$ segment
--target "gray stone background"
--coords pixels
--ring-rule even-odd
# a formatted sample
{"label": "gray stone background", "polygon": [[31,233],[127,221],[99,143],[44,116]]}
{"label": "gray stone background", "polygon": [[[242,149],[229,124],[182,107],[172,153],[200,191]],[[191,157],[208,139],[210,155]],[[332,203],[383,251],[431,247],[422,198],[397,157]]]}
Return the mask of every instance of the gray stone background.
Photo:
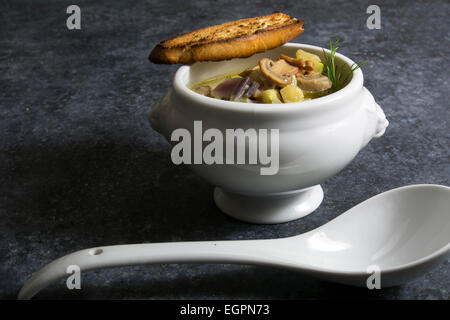
{"label": "gray stone background", "polygon": [[[190,240],[255,239],[296,235],[320,226],[360,202],[382,191],[409,184],[422,183],[449,184],[449,108],[448,59],[450,55],[448,25],[449,1],[255,1],[242,0],[220,1],[24,1],[0,0],[0,7],[0,189],[0,298],[14,299],[24,281],[34,272],[53,259],[82,248],[117,244]],[[364,68],[365,84],[385,111],[391,124],[383,137],[370,143],[346,169],[324,183],[325,201],[315,213],[298,221],[272,226],[251,225],[228,218],[215,207],[212,198],[213,187],[183,167],[171,164],[169,144],[148,125],[146,115],[169,87],[177,66],[152,65],[147,59],[150,50],[161,40],[182,32],[239,18],[266,14],[279,10],[305,20],[305,32],[294,41],[327,47],[330,38],[341,38],[341,52],[355,60],[370,59]],[[390,299],[448,299],[450,286],[449,260],[432,272],[403,286],[373,291],[342,286],[313,279],[293,272],[262,267],[231,265],[163,265],[119,268],[82,274],[82,290],[68,291],[63,280],[41,292],[36,298],[90,299],[95,298],[199,298],[315,299],[319,298]],[[82,13],[82,31],[69,31],[66,27],[66,7],[71,4],[80,5]],[[381,7],[382,30],[366,29],[366,7],[375,3]]]}

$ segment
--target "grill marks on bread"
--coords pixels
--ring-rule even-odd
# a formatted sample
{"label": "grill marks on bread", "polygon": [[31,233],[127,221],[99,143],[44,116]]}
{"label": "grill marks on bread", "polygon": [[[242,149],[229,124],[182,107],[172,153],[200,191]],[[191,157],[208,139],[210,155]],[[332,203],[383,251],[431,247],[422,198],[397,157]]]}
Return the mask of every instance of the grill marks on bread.
{"label": "grill marks on bread", "polygon": [[151,53],[149,58],[152,62],[170,64],[176,63],[189,64],[198,61],[216,61],[242,57],[247,57],[259,52],[262,52],[277,47],[294,38],[303,32],[303,20],[298,20],[280,12],[272,13],[274,14],[258,17],[238,20],[204,28],[180,35],[171,38],[158,44]]}

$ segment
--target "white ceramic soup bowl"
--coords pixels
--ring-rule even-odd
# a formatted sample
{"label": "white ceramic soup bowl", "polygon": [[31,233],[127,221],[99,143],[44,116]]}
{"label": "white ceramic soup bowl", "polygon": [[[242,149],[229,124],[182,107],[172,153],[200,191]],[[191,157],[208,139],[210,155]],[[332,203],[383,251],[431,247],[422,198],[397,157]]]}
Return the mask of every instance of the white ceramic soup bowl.
{"label": "white ceramic soup bowl", "polygon": [[[246,164],[237,164],[233,156],[228,165],[215,163],[187,164],[191,169],[215,186],[214,197],[217,206],[225,213],[240,220],[255,223],[279,223],[294,220],[313,212],[323,200],[323,191],[319,184],[343,169],[372,138],[380,137],[384,132],[388,124],[384,113],[371,94],[363,85],[363,75],[360,69],[355,71],[349,83],[342,89],[330,95],[312,100],[283,104],[253,104],[220,100],[200,95],[190,89],[192,85],[213,77],[241,71],[257,64],[262,57],[278,59],[280,52],[294,57],[297,48],[322,56],[322,48],[305,44],[287,43],[281,47],[259,54],[247,58],[216,62],[202,62],[180,67],[174,77],[173,84],[162,100],[155,105],[149,116],[152,128],[161,133],[172,145],[178,145],[182,138],[172,142],[172,132],[181,128],[190,133],[192,146],[191,155],[194,159],[194,153],[202,155],[202,148],[211,142],[203,142],[200,148],[194,146],[195,134],[199,137],[199,129],[194,133],[194,121],[201,121],[202,132],[213,127],[223,134],[223,141],[218,140],[223,146],[223,163],[227,163],[226,145],[226,130],[240,128],[244,130],[255,129],[257,133],[262,129],[278,129],[278,173],[269,175],[261,175],[261,168],[269,165],[249,163],[248,158],[250,150],[256,146],[244,141],[246,153]],[[338,66],[349,67],[355,62],[340,54],[336,54]],[[235,141],[234,156],[240,143]]]}

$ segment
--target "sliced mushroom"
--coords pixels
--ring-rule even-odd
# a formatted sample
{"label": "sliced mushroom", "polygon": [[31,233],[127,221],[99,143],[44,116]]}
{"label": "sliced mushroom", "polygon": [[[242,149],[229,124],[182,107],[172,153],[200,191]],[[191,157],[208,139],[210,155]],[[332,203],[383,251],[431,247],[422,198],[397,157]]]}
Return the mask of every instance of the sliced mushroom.
{"label": "sliced mushroom", "polygon": [[312,60],[306,60],[305,63],[304,69],[305,69],[307,73],[311,73],[314,69],[315,65],[315,62]]}
{"label": "sliced mushroom", "polygon": [[313,73],[306,74],[298,73],[296,76],[297,82],[298,88],[299,86],[302,90],[309,91],[322,91],[331,88],[332,84],[328,77],[324,75],[320,74],[316,72],[311,72]]}
{"label": "sliced mushroom", "polygon": [[253,67],[250,67],[246,69],[240,73],[239,72],[239,76],[243,77],[247,77],[254,73],[255,71],[259,71],[260,68],[259,65],[257,65]]}
{"label": "sliced mushroom", "polygon": [[257,80],[260,84],[260,89],[264,90],[271,89],[275,88],[277,84],[267,77],[261,72],[259,72],[259,76]]}
{"label": "sliced mushroom", "polygon": [[275,83],[281,86],[285,86],[291,84],[294,76],[298,71],[298,67],[293,66],[288,63],[283,59],[281,59],[275,62],[268,58],[264,58],[259,61],[259,65],[262,73],[269,79]]}
{"label": "sliced mushroom", "polygon": [[262,72],[261,71],[259,65],[256,65],[258,66],[248,68],[239,74],[240,76],[245,77],[249,77],[251,81],[259,83],[260,87],[265,88],[272,88],[275,86],[271,80],[266,78]]}
{"label": "sliced mushroom", "polygon": [[199,87],[198,87],[194,89],[196,92],[202,95],[209,96],[211,95],[211,87],[206,85],[204,85]]}
{"label": "sliced mushroom", "polygon": [[303,59],[299,59],[293,58],[283,54],[280,54],[280,59],[282,59],[289,63],[290,64],[299,68],[302,69],[305,67],[305,62]]}

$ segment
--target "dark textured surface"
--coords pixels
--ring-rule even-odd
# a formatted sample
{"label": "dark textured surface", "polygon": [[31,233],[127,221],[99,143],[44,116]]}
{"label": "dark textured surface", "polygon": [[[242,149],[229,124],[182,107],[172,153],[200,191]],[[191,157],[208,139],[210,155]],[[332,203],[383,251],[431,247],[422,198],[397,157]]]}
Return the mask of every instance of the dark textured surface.
{"label": "dark textured surface", "polygon": [[[269,238],[299,234],[321,225],[363,200],[380,192],[403,185],[419,183],[449,184],[449,88],[447,68],[450,51],[448,31],[449,1],[376,1],[381,8],[382,30],[366,29],[366,8],[372,1],[272,1],[184,1],[75,1],[82,9],[82,31],[67,31],[65,9],[72,1],[24,1],[0,0],[0,151],[0,298],[14,298],[24,281],[41,266],[62,255],[83,248],[112,244],[189,240]],[[146,114],[169,87],[176,66],[153,65],[147,61],[148,52],[157,42],[170,36],[196,28],[239,18],[269,13],[275,9],[305,19],[305,31],[296,41],[325,47],[331,36],[342,39],[341,52],[357,61],[369,57],[369,64],[363,68],[366,85],[383,108],[391,123],[384,137],[370,143],[345,170],[324,183],[325,201],[314,214],[294,222],[272,226],[261,226],[242,223],[225,216],[213,204],[211,186],[182,166],[174,166],[170,161],[168,144],[147,123]],[[309,278],[292,272],[260,267],[224,265],[166,265],[122,268],[82,274],[82,290],[68,291],[63,280],[43,291],[37,298],[263,298],[448,299],[450,286],[449,260],[417,281],[398,287],[372,291],[341,286]]]}

